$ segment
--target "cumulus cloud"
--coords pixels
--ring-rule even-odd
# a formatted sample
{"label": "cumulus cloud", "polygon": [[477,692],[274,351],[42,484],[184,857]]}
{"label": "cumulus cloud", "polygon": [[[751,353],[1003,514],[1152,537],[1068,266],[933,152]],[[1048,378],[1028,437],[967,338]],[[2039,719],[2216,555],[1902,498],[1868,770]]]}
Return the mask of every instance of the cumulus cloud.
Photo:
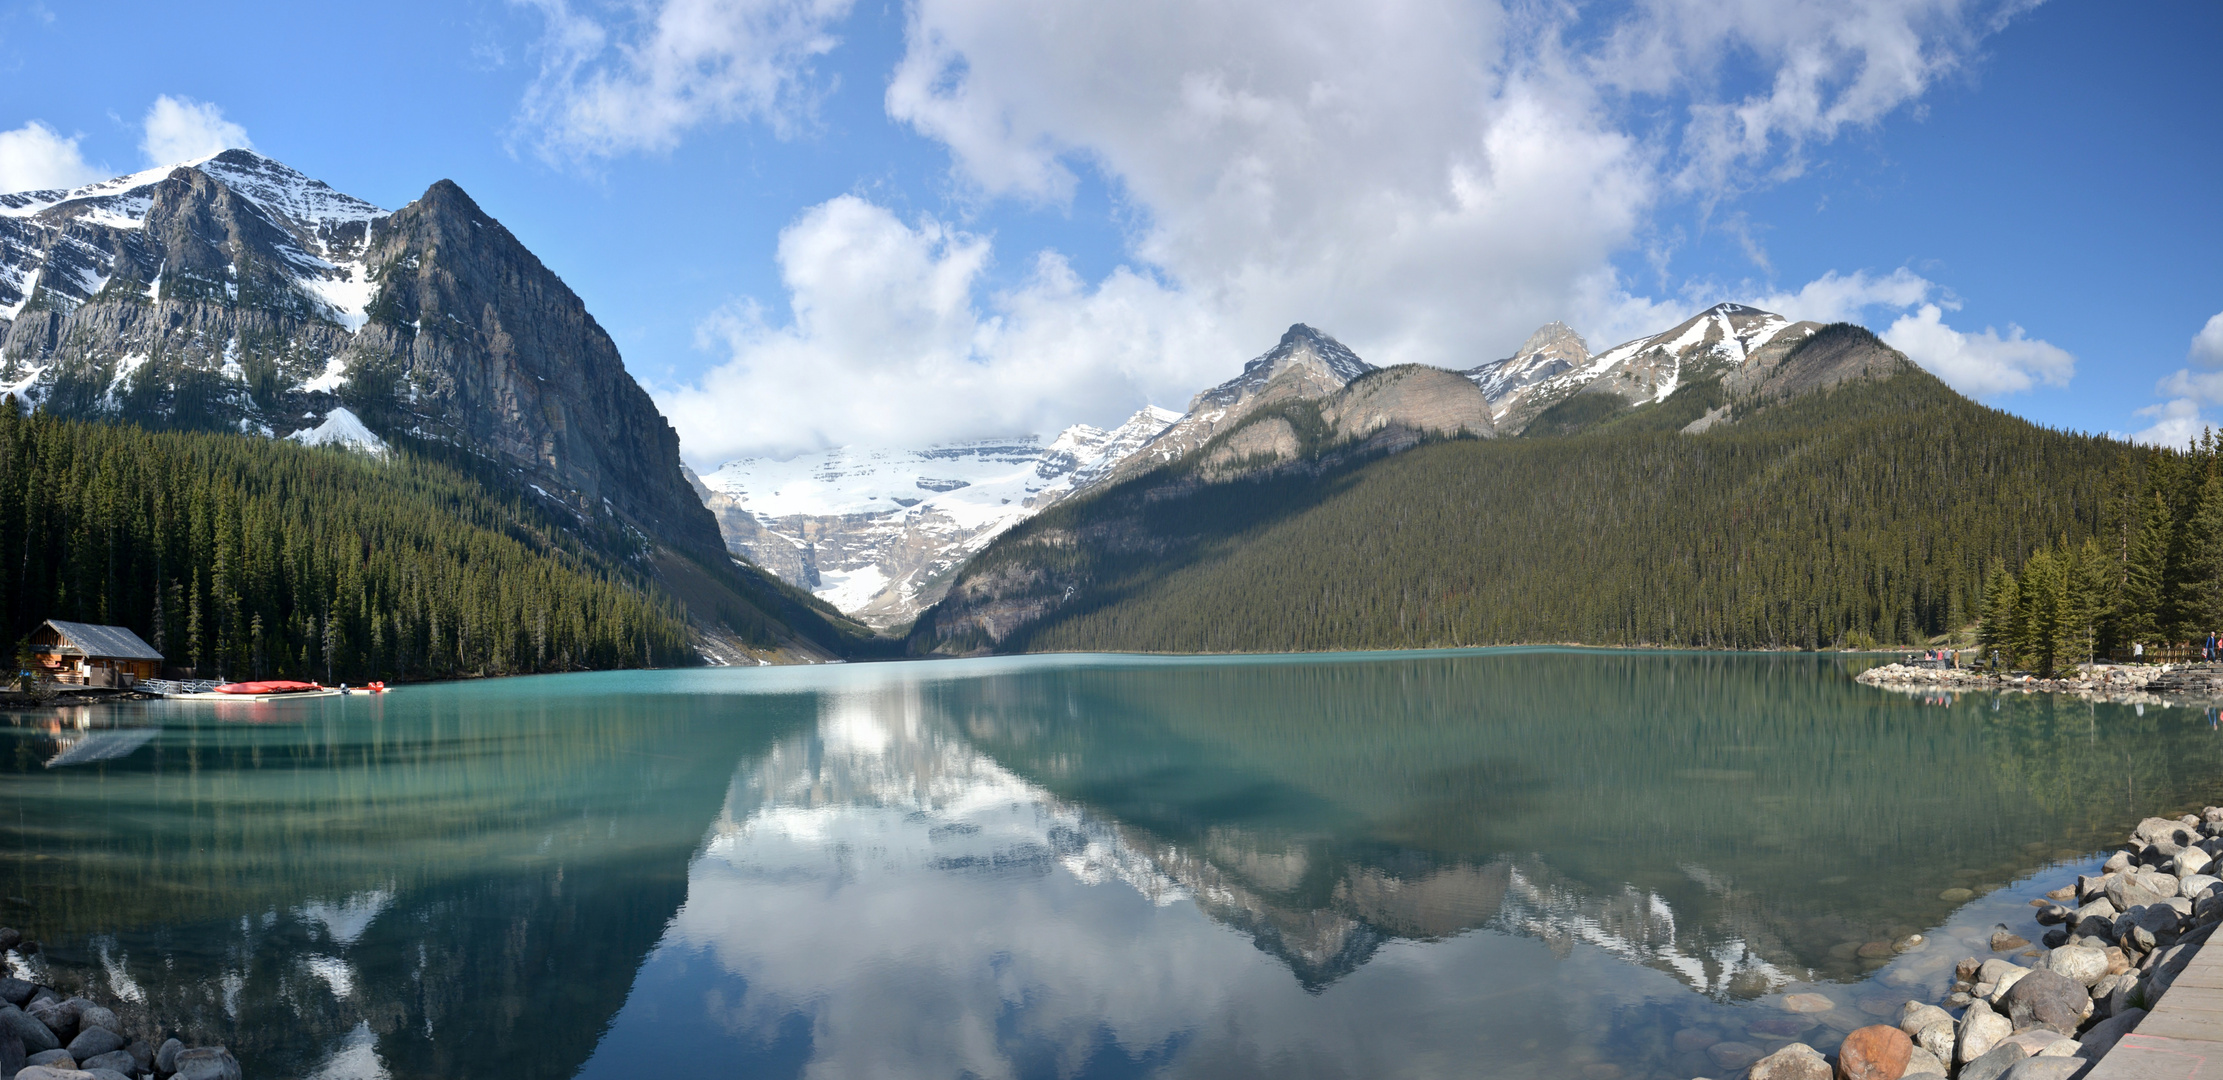
{"label": "cumulus cloud", "polygon": [[[691,386],[657,388],[658,403],[680,431],[688,459],[704,467],[746,453],[840,444],[919,445],[962,433],[1027,432],[1142,401],[1186,402],[1194,370],[1235,348],[1191,300],[1141,275],[1121,270],[1089,286],[1056,253],[1041,253],[1020,286],[979,301],[975,297],[991,255],[988,241],[929,218],[907,223],[885,208],[853,196],[842,196],[810,209],[781,234],[777,257],[790,298],[789,318],[775,325],[756,304],[738,303],[702,326],[703,342],[731,357]],[[750,423],[733,424],[735,404],[746,402]]]}
{"label": "cumulus cloud", "polygon": [[0,132],[0,193],[49,189],[67,189],[106,178],[107,171],[86,161],[79,147],[80,136],[64,136],[41,122],[32,121],[19,128]]}
{"label": "cumulus cloud", "polygon": [[2075,358],[2068,352],[2041,340],[2028,338],[2022,328],[2011,323],[2004,338],[1989,326],[1979,334],[1957,331],[1943,321],[1941,304],[1927,303],[1896,320],[1881,336],[1886,342],[1958,390],[1976,397],[2028,390],[2039,384],[2066,385],[2074,372]]}
{"label": "cumulus cloud", "polygon": [[2202,407],[2223,403],[2223,360],[2223,312],[2211,317],[2192,339],[2186,355],[2193,367],[2178,370],[2158,381],[2155,392],[2169,400],[2137,411],[2136,415],[2154,420],[2152,425],[2130,436],[2138,441],[2159,445],[2183,446],[2196,438],[2209,423],[2203,416]]}
{"label": "cumulus cloud", "polygon": [[2211,317],[2199,333],[2195,335],[2188,350],[2188,359],[2195,364],[2211,368],[2223,368],[2223,312]]}
{"label": "cumulus cloud", "polygon": [[2195,442],[2208,425],[2202,418],[2199,400],[2181,397],[2134,411],[2134,415],[2151,420],[2151,425],[2128,436],[2134,441],[2150,445],[2182,448]]}
{"label": "cumulus cloud", "polygon": [[186,98],[160,95],[144,117],[141,148],[149,165],[160,166],[206,158],[227,149],[253,147],[243,126],[225,119],[219,106]]}
{"label": "cumulus cloud", "polygon": [[522,0],[542,13],[546,26],[539,74],[528,90],[518,117],[520,130],[534,140],[545,155],[578,159],[672,149],[689,130],[708,122],[762,119],[784,132],[808,112],[817,92],[812,63],[839,43],[830,28],[847,16],[853,0],[668,0],[635,8],[632,24],[612,28],[593,16],[574,11],[566,0]]}
{"label": "cumulus cloud", "polygon": [[[1875,124],[1956,68],[1998,9],[1963,0],[1702,4],[1692,0],[1651,0],[1617,14],[1461,0],[1354,5],[1334,0],[1141,0],[1082,9],[1030,0],[918,0],[908,8],[905,52],[886,84],[886,114],[946,148],[957,189],[973,198],[1063,206],[1087,173],[1109,182],[1129,226],[1126,264],[1097,282],[1080,282],[1054,253],[1020,252],[1035,272],[1009,293],[970,299],[889,339],[866,340],[811,314],[836,301],[800,288],[778,326],[749,306],[718,320],[708,338],[731,359],[694,385],[664,392],[692,459],[738,445],[719,400],[782,416],[748,437],[763,446],[892,441],[916,401],[949,398],[939,437],[1040,430],[1074,420],[1109,423],[1149,398],[1168,405],[1229,376],[1296,320],[1328,330],[1377,364],[1419,362],[1461,368],[1505,356],[1540,323],[1565,319],[1599,346],[1662,328],[1723,296],[1645,297],[1614,269],[1614,259],[1645,241],[1662,203],[1795,174],[1805,154],[1844,130]],[[783,96],[805,86],[844,7],[759,0],[746,9],[787,30],[706,48],[720,60],[670,65],[684,77],[664,78],[639,45],[609,45],[610,30],[545,0],[553,36],[571,41],[528,100],[527,115],[580,153],[659,148],[713,118],[780,119]],[[1788,315],[1839,318],[1867,307],[1903,310],[1938,291],[1917,274],[1831,275],[1780,297]],[[1960,366],[2050,381],[2055,349],[2011,334],[1955,336]],[[807,235],[870,204],[813,207],[780,246],[791,289],[809,277]],[[698,73],[726,63],[768,66],[752,92],[696,93]],[[650,28],[682,11],[726,7],[706,0],[667,0],[641,9]],[[950,243],[934,225],[881,214],[925,250]],[[850,378],[805,387],[774,355]],[[1724,56],[1761,70],[1761,92],[1722,91],[1753,80],[1722,71]],[[623,124],[547,119],[591,115],[607,99]],[[907,291],[941,296],[915,274]]]}

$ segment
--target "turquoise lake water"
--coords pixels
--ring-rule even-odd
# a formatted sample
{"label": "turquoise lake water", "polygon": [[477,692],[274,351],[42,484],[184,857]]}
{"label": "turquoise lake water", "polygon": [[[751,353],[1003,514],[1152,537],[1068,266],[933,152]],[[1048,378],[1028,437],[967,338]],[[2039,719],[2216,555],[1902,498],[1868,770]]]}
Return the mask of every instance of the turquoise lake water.
{"label": "turquoise lake water", "polygon": [[[2027,899],[2069,878],[2143,816],[2223,801],[2223,737],[2211,712],[2017,697],[1920,698],[1858,686],[1844,657],[1525,649],[1230,659],[1080,657],[555,676],[405,688],[390,695],[262,705],[132,704],[14,715],[0,769],[0,916],[46,944],[18,973],[93,985],[197,1041],[230,1045],[253,1077],[1395,1077],[1691,1077],[1724,1073],[1707,1044],[1829,1046],[1913,996],[1933,1000],[1999,922],[2037,939]],[[1928,943],[1902,955],[1859,955],[1916,932]],[[1825,1011],[1788,1012],[1792,993],[1823,994]]]}

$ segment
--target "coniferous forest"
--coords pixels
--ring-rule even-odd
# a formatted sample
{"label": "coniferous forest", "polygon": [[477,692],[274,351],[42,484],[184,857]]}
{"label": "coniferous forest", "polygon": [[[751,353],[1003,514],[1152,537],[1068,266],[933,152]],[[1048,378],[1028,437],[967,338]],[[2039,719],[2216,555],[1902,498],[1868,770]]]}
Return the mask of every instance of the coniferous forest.
{"label": "coniferous forest", "polygon": [[20,634],[47,617],[128,626],[166,655],[167,663],[209,677],[361,681],[693,663],[685,611],[623,562],[585,545],[515,495],[499,493],[456,465],[403,450],[381,460],[354,452],[222,433],[165,432],[22,413],[10,398],[0,410],[0,611]]}
{"label": "coniferous forest", "polygon": [[2128,601],[2097,630],[2099,649],[2132,636],[2180,626],[2217,580],[2205,546],[2182,541],[2210,520],[2223,538],[2223,503],[2198,498],[2216,473],[2215,456],[2153,452],[2109,439],[2050,430],[1960,397],[1928,374],[1913,370],[1758,409],[1700,435],[1677,434],[1682,412],[1702,413],[1712,387],[1686,387],[1699,407],[1671,398],[1655,408],[1676,423],[1652,423],[1645,410],[1568,435],[1440,442],[1318,475],[1289,470],[1218,484],[1150,475],[1050,510],[999,539],[966,570],[971,580],[1004,582],[1007,611],[1037,602],[1051,613],[993,644],[937,618],[957,607],[967,585],[920,621],[912,646],[919,652],[1105,650],[1204,652],[1400,648],[1546,642],[1715,648],[1807,648],[1909,645],[1977,623],[2003,574],[2045,575],[2049,551],[2093,552],[2090,575],[2121,581],[2108,596],[2163,597]]}
{"label": "coniferous forest", "polygon": [[2211,431],[2184,452],[2145,452],[2125,459],[2109,480],[2097,530],[2079,540],[2067,534],[2036,551],[2016,569],[2000,566],[1987,578],[1980,643],[1985,651],[1998,650],[2002,661],[2046,675],[2088,660],[2122,656],[2134,643],[2149,646],[2193,642],[2223,628],[2223,445]]}

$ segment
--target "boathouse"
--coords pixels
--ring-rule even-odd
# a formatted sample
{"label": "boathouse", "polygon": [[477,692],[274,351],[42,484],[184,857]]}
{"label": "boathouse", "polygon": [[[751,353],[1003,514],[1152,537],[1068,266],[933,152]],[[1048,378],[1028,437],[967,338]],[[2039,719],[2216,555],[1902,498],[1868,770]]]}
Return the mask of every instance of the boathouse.
{"label": "boathouse", "polygon": [[123,687],[158,675],[163,656],[126,627],[48,620],[30,635],[29,641],[37,663],[46,675],[55,681],[80,685]]}

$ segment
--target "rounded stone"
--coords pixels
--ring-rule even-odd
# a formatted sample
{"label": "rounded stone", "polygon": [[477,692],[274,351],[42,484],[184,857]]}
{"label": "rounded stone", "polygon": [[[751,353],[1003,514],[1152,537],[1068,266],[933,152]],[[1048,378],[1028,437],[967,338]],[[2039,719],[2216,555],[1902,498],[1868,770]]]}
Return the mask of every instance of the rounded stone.
{"label": "rounded stone", "polygon": [[1938,900],[1957,903],[1972,899],[1975,894],[1971,889],[1957,887],[1944,890],[1938,894]]}
{"label": "rounded stone", "polygon": [[1792,1043],[1754,1062],[1746,1075],[1748,1080],[1830,1080],[1831,1072],[1826,1059],[1815,1049],[1802,1043]]}
{"label": "rounded stone", "polygon": [[1725,1071],[1734,1072],[1749,1066],[1760,1058],[1761,1050],[1743,1042],[1716,1042],[1705,1051],[1716,1065]]}
{"label": "rounded stone", "polygon": [[1838,1049],[1838,1077],[1842,1080],[1898,1080],[1906,1070],[1915,1046],[1907,1034],[1894,1027],[1883,1025],[1873,1025],[1850,1032]]}
{"label": "rounded stone", "polygon": [[2013,1033],[2013,1025],[2008,1018],[1989,1009],[1971,1005],[1968,1012],[1962,1017],[1954,1054],[1954,1061],[1964,1065],[1981,1057],[2001,1041]]}
{"label": "rounded stone", "polygon": [[2089,988],[2109,973],[2109,958],[2099,949],[2076,946],[2056,948],[2044,960],[2045,968]]}
{"label": "rounded stone", "polygon": [[182,1051],[175,1057],[175,1080],[242,1080],[241,1068],[225,1047],[197,1047]]}
{"label": "rounded stone", "polygon": [[2029,1056],[2028,1048],[2010,1041],[2002,1041],[1981,1056],[1970,1061],[1963,1066],[1958,1075],[1958,1080],[1996,1080],[2017,1064]]}
{"label": "rounded stone", "polygon": [[1784,1010],[1796,1013],[1812,1013],[1825,1012],[1835,1008],[1836,1003],[1830,998],[1824,995],[1813,993],[1795,993],[1786,996],[1778,1003]]}
{"label": "rounded stone", "polygon": [[71,1042],[67,1048],[72,1057],[83,1061],[119,1050],[127,1045],[127,1040],[104,1027],[91,1025],[83,1028]]}
{"label": "rounded stone", "polygon": [[2092,1011],[2092,1002],[2086,986],[2051,970],[2035,970],[2017,981],[2003,996],[2001,1001],[2014,1028],[2019,1030],[2033,1024],[2039,1024],[2066,1035],[2073,1035],[2083,1020]]}

